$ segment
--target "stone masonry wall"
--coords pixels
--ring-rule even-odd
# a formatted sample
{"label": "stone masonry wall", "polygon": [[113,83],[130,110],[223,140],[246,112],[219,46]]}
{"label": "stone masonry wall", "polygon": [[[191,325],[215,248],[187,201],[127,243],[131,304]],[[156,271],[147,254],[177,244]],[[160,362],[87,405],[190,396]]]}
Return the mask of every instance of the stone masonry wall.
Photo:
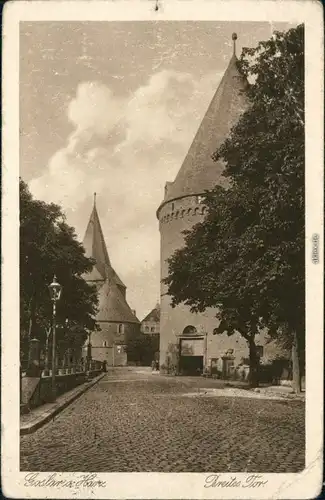
{"label": "stone masonry wall", "polygon": [[[196,223],[202,220],[206,209],[198,196],[192,196],[173,201],[168,203],[161,208],[159,215],[159,222],[161,237],[161,279],[165,278],[168,274],[168,265],[166,261],[175,251],[184,245],[184,238],[182,231],[190,228]],[[211,337],[213,329],[218,326],[218,322],[215,316],[215,311],[211,310],[201,314],[192,314],[187,306],[181,304],[175,308],[170,307],[170,298],[167,294],[167,287],[161,282],[161,306],[160,329],[160,364],[166,364],[166,355],[169,344],[177,344],[178,340],[177,335],[181,334],[186,326],[191,325],[197,328],[199,334],[204,332],[208,333],[208,346],[215,345],[214,350],[218,350],[217,346],[221,340],[215,341]]]}
{"label": "stone masonry wall", "polygon": [[[210,358],[220,358],[230,349],[234,350],[233,354],[235,366],[239,364],[243,358],[248,358],[249,354],[247,342],[239,333],[229,337],[226,333],[221,335],[213,335],[213,331],[219,323],[216,317],[216,309],[210,309],[202,313],[195,314],[191,313],[188,307],[182,304],[172,309],[170,298],[167,294],[167,287],[161,282],[161,308],[160,331],[160,365],[166,364],[168,348],[170,344],[178,345],[179,337],[186,326],[191,325],[197,329],[198,334],[207,334],[206,365]],[[184,245],[184,238],[182,231],[189,229],[195,224],[203,219],[206,209],[198,196],[192,196],[170,202],[161,208],[159,216],[161,239],[161,280],[168,275],[168,266],[166,261],[175,251]],[[273,343],[266,345],[264,333],[256,337],[256,344],[264,346],[264,356],[274,356],[277,349]]]}
{"label": "stone masonry wall", "polygon": [[140,325],[131,323],[123,323],[124,327],[124,332],[119,332],[119,325],[122,323],[110,322],[99,322],[100,330],[93,332],[91,336],[92,352],[92,358],[101,362],[106,361],[108,366],[125,366],[127,363],[127,355],[123,348],[120,349],[118,346],[126,345],[127,339],[137,335],[139,331]]}

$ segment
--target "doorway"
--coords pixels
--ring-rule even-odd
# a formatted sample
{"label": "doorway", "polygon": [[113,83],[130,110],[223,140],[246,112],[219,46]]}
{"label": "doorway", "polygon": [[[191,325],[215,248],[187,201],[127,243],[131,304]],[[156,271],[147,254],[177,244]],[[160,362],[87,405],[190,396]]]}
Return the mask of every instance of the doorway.
{"label": "doorway", "polygon": [[189,376],[200,376],[203,372],[203,356],[181,356],[180,359],[180,371],[182,375]]}
{"label": "doorway", "polygon": [[194,337],[188,338],[180,338],[180,352],[179,365],[180,373],[184,375],[198,376],[203,373],[204,361],[204,339],[200,337],[192,338]]}

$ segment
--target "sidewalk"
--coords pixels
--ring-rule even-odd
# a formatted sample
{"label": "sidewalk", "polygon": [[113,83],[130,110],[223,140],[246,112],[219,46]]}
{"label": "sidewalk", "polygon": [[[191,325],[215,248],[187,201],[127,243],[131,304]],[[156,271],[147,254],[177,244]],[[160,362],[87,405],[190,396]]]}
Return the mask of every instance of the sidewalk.
{"label": "sidewalk", "polygon": [[20,416],[20,435],[24,435],[32,433],[47,423],[71,403],[95,384],[107,374],[103,373],[90,381],[85,383],[58,397],[54,403],[47,403],[32,410],[28,413]]}
{"label": "sidewalk", "polygon": [[184,396],[191,397],[219,397],[221,396],[226,397],[247,398],[273,400],[288,400],[305,401],[305,393],[297,394],[293,393],[292,388],[283,386],[273,386],[257,388],[253,389],[249,388],[245,388],[231,387],[230,384],[228,386],[219,388],[204,387],[198,388],[198,390],[183,394]]}
{"label": "sidewalk", "polygon": [[268,395],[276,397],[288,399],[292,399],[305,400],[305,393],[304,389],[300,394],[295,394],[291,386],[284,385],[281,385],[277,386],[273,386],[263,387],[252,389],[250,390],[258,394],[263,395]]}

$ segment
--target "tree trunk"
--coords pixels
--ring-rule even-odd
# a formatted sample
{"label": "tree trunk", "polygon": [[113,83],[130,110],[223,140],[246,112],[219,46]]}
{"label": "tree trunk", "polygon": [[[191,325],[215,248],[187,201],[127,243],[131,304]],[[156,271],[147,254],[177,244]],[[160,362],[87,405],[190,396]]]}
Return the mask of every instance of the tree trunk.
{"label": "tree trunk", "polygon": [[29,319],[28,338],[28,344],[30,341],[34,336],[34,330],[36,319],[36,294],[35,289],[34,291],[31,298],[29,306]]}
{"label": "tree trunk", "polygon": [[250,339],[248,340],[249,346],[249,360],[250,364],[249,379],[250,387],[254,388],[259,386],[259,359],[257,355],[256,345],[254,339]]}
{"label": "tree trunk", "polygon": [[298,336],[296,331],[293,332],[292,353],[292,378],[293,376],[292,385],[293,389],[296,394],[302,393],[301,392],[301,375],[300,364],[299,347]]}

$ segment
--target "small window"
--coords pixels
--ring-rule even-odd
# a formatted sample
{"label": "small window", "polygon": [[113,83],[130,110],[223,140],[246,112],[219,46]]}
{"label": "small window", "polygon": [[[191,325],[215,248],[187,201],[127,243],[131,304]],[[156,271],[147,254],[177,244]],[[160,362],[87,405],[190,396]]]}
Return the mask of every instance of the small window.
{"label": "small window", "polygon": [[154,333],[155,331],[155,327],[153,327],[155,326],[151,327],[151,332]]}
{"label": "small window", "polygon": [[184,328],[183,333],[185,335],[195,335],[197,332],[197,330],[193,325],[189,325]]}
{"label": "small window", "polygon": [[120,334],[124,334],[124,324],[119,324],[118,327],[118,333]]}
{"label": "small window", "polygon": [[106,347],[107,346],[107,342],[105,340],[103,343],[103,347]]}
{"label": "small window", "polygon": [[145,328],[145,332],[149,332],[149,328],[147,325]]}
{"label": "small window", "polygon": [[175,206],[173,202],[171,207],[172,209],[172,211],[174,211],[174,208]]}

